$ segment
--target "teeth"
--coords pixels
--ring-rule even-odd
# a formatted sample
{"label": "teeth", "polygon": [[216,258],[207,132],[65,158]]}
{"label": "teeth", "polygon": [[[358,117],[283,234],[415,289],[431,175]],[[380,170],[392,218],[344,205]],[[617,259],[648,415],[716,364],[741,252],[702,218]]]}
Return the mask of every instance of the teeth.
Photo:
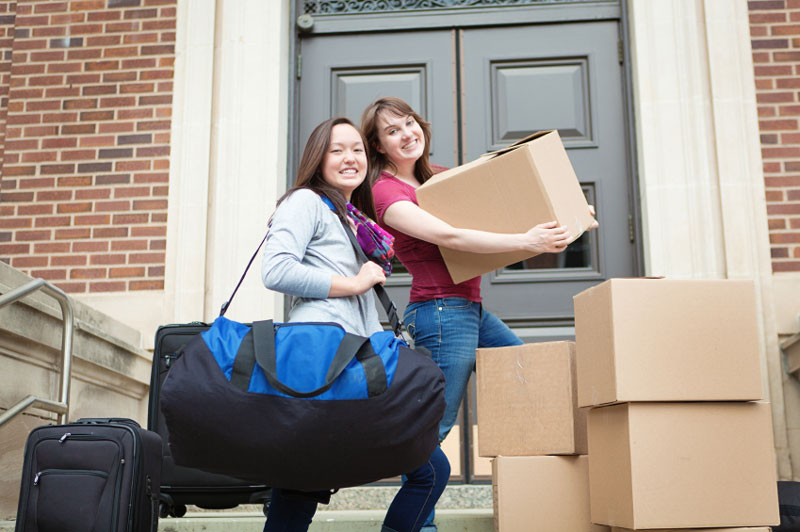
{"label": "teeth", "polygon": [[340,172],[343,174],[356,174],[357,172],[357,170],[353,169],[347,169]]}
{"label": "teeth", "polygon": [[416,144],[417,140],[418,139],[414,139],[413,141],[403,146],[403,149],[407,149],[411,147]]}

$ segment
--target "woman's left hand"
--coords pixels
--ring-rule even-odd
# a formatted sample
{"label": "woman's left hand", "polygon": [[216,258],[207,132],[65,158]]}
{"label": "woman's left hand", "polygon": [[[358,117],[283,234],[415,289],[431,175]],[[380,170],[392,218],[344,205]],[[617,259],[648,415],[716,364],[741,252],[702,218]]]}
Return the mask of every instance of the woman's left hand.
{"label": "woman's left hand", "polygon": [[[596,217],[596,213],[594,205],[588,204],[590,216]],[[593,223],[588,227],[588,230],[595,229],[599,226],[599,222],[595,219]]]}

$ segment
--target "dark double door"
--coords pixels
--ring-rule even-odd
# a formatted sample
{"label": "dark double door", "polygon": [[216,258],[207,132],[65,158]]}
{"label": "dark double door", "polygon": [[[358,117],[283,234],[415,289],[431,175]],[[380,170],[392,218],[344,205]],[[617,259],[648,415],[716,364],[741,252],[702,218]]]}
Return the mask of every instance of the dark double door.
{"label": "dark double door", "polygon": [[[620,19],[519,24],[513,8],[507,8],[505,23],[442,28],[360,32],[356,26],[350,31],[302,33],[296,42],[298,63],[295,104],[295,154],[300,151],[314,126],[325,118],[344,114],[358,124],[363,108],[378,97],[390,95],[404,98],[433,125],[431,161],[449,168],[510,144],[538,130],[558,129],[586,196],[596,207],[600,228],[581,238],[563,254],[542,256],[484,275],[482,289],[485,306],[503,319],[527,342],[573,337],[573,295],[607,278],[637,275],[632,190],[620,34]],[[401,272],[389,279],[389,292],[402,311],[407,303],[410,278]],[[474,457],[469,444],[472,423],[461,424],[463,450]],[[472,460],[463,462],[470,479],[484,467]]]}

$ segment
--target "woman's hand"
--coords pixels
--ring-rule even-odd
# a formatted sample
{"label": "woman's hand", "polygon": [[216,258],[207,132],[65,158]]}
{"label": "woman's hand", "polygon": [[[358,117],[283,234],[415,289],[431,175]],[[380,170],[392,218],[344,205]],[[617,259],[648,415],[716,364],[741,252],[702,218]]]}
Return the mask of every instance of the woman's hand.
{"label": "woman's hand", "polygon": [[[590,215],[594,217],[596,216],[596,212],[594,206],[594,205],[589,204],[588,206]],[[598,221],[595,219],[592,225],[591,225],[586,229],[589,230],[595,229],[600,226],[599,225]]]}
{"label": "woman's hand", "polygon": [[371,261],[368,261],[363,264],[357,276],[353,278],[355,282],[355,289],[357,290],[356,294],[362,294],[368,291],[376,284],[385,284],[386,278],[384,271],[379,265]]}
{"label": "woman's hand", "polygon": [[565,250],[569,242],[570,234],[567,228],[559,225],[556,221],[536,225],[523,235],[523,241],[524,249],[536,253],[558,253]]}
{"label": "woman's hand", "polygon": [[367,261],[361,268],[358,274],[354,277],[334,276],[332,278],[328,297],[346,297],[363,294],[370,290],[375,284],[385,284],[386,277],[382,268],[372,261]]}

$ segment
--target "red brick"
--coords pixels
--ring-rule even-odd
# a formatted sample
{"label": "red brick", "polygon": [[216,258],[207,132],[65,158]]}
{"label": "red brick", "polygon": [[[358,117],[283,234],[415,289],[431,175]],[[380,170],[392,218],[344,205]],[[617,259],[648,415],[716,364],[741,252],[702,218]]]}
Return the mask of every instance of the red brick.
{"label": "red brick", "polygon": [[52,188],[55,184],[55,178],[34,178],[32,179],[21,179],[19,182],[19,189],[34,188]]}
{"label": "red brick", "polygon": [[79,202],[77,203],[63,203],[57,205],[57,213],[67,213],[92,212],[92,202]]}
{"label": "red brick", "polygon": [[87,257],[84,255],[69,255],[65,256],[53,256],[51,260],[53,266],[85,266],[87,263]]}
{"label": "red brick", "polygon": [[55,270],[51,270],[34,270],[30,272],[30,277],[42,278],[49,281],[55,280],[66,279],[67,272],[63,269]]}
{"label": "red brick", "polygon": [[131,227],[131,237],[162,237],[166,236],[166,227],[160,226],[151,226],[147,227]]}
{"label": "red brick", "polygon": [[762,155],[765,159],[774,158],[800,158],[800,147],[779,147],[777,148],[762,148]]}
{"label": "red brick", "polygon": [[41,165],[39,170],[41,174],[49,175],[52,174],[56,174],[73,173],[75,169],[75,164],[54,164],[52,165]]}
{"label": "red brick", "polygon": [[122,211],[126,211],[130,210],[130,201],[108,201],[106,202],[97,202],[95,206],[95,212],[105,212]]}
{"label": "red brick", "polygon": [[29,112],[38,111],[52,111],[59,110],[61,106],[61,102],[57,101],[29,101],[25,103],[25,110]]}
{"label": "red brick", "polygon": [[98,48],[88,48],[86,49],[72,49],[67,52],[67,58],[71,60],[84,59],[97,59],[101,58],[102,54],[102,50]]}
{"label": "red brick", "polygon": [[37,267],[35,268],[47,267],[49,261],[48,257],[38,256],[32,257],[12,257],[11,265],[16,268],[26,268]]}
{"label": "red brick", "polygon": [[97,136],[85,137],[81,138],[79,142],[81,146],[87,146],[104,147],[111,146],[115,145],[115,137],[106,135],[104,136]]}
{"label": "red brick", "polygon": [[35,215],[48,214],[52,214],[54,211],[54,204],[34,203],[36,204],[24,205],[19,205],[17,212],[17,216]]}
{"label": "red brick", "polygon": [[85,69],[88,71],[114,70],[119,68],[119,60],[104,60],[102,61],[91,61],[85,63]]}
{"label": "red brick", "polygon": [[150,250],[166,250],[166,240],[154,240],[150,242]]}
{"label": "red brick", "polygon": [[47,113],[43,114],[42,119],[43,122],[48,123],[74,122],[78,120],[78,113],[74,112],[69,113],[67,112],[60,113]]}
{"label": "red brick", "polygon": [[149,266],[148,269],[148,276],[151,277],[164,277],[165,275],[165,267],[163,266]]}
{"label": "red brick", "polygon": [[58,282],[60,283],[55,283],[58,288],[69,294],[80,293],[86,292],[86,283],[80,282]]}
{"label": "red brick", "polygon": [[128,235],[128,228],[124,227],[95,227],[93,230],[92,237],[96,239],[99,238],[126,238]]}
{"label": "red brick", "polygon": [[104,83],[127,81],[133,81],[138,79],[137,72],[133,71],[117,71],[111,72],[104,73],[102,79]]}
{"label": "red brick", "polygon": [[58,161],[58,152],[46,152],[38,151],[36,152],[30,152],[22,154],[21,162],[33,162],[54,161]]}
{"label": "red brick", "polygon": [[147,70],[140,73],[140,79],[145,80],[172,79],[174,75],[172,70]]}
{"label": "red brick", "polygon": [[131,281],[129,284],[129,290],[164,290],[164,280],[149,280],[147,281]]}
{"label": "red brick", "polygon": [[68,253],[71,246],[69,242],[43,242],[34,244],[34,253],[40,254],[63,253]]}
{"label": "red brick", "polygon": [[153,83],[130,83],[126,84],[121,84],[119,88],[119,93],[132,93],[153,92],[155,88]]}
{"label": "red brick", "polygon": [[750,13],[749,19],[751,24],[764,23],[778,23],[786,21],[786,12],[772,12],[770,13]]}
{"label": "red brick", "polygon": [[758,93],[756,98],[758,103],[781,103],[792,102],[796,101],[794,93],[790,92],[773,92],[765,93],[761,92],[763,93]]}
{"label": "red brick", "polygon": [[146,160],[138,160],[134,161],[120,161],[115,164],[115,171],[127,171],[146,170],[150,170],[150,161]]}
{"label": "red brick", "polygon": [[117,122],[112,122],[100,124],[99,127],[98,133],[110,133],[133,132],[135,124],[132,122]]}
{"label": "red brick", "polygon": [[105,25],[106,32],[131,32],[139,30],[139,23],[131,21],[132,22],[121,22],[109,23]]}
{"label": "red brick", "polygon": [[103,35],[101,36],[95,36],[87,38],[87,45],[92,47],[97,46],[103,47],[108,46],[113,46],[117,45],[121,43],[121,35]]}
{"label": "red brick", "polygon": [[75,190],[75,200],[84,200],[107,199],[110,197],[110,189],[106,189],[90,188],[92,189],[80,190]]}
{"label": "red brick", "polygon": [[145,210],[149,211],[154,210],[165,210],[167,207],[167,200],[133,200],[133,210]]}
{"label": "red brick", "polygon": [[[42,139],[42,149],[51,148],[68,148],[77,147],[77,138],[69,138],[61,137],[59,138],[54,138]],[[77,127],[75,126],[62,126],[61,134],[70,134],[63,131],[64,127],[65,128]],[[58,130],[57,126],[52,129]]]}
{"label": "red brick", "polygon": [[130,59],[122,61],[122,69],[138,69],[155,68],[157,63],[156,58],[138,58],[136,59]]}
{"label": "red brick", "polygon": [[766,200],[769,202],[778,202],[783,201],[784,197],[783,192],[779,190],[767,190],[765,193]]}
{"label": "red brick", "polygon": [[93,109],[97,107],[98,99],[77,99],[73,100],[63,100],[63,110],[80,109]]}
{"label": "red brick", "polygon": [[146,271],[144,267],[126,267],[122,268],[109,268],[109,278],[120,278],[141,277],[145,277]]}
{"label": "red brick", "polygon": [[150,263],[163,263],[165,258],[165,254],[158,252],[152,252],[148,253],[131,253],[129,256],[129,264]]}
{"label": "red brick", "polygon": [[104,214],[94,214],[90,215],[78,215],[74,216],[74,223],[76,226],[81,225],[106,225],[110,223],[110,215]]}
{"label": "red brick", "polygon": [[148,249],[148,242],[145,240],[121,240],[117,241],[111,241],[111,250],[114,251],[143,251]]}
{"label": "red brick", "polygon": [[118,89],[116,85],[96,85],[90,86],[83,87],[82,92],[83,96],[96,95],[103,95],[116,94]]}
{"label": "red brick", "polygon": [[3,169],[3,176],[13,176],[34,175],[36,172],[36,166],[4,166]]}
{"label": "red brick", "polygon": [[790,214],[800,214],[800,204],[768,204],[767,207],[767,215]]}
{"label": "red brick", "polygon": [[125,291],[125,282],[94,282],[89,284],[89,292],[120,292]]}
{"label": "red brick", "polygon": [[120,109],[118,112],[118,119],[132,119],[151,118],[153,115],[153,108],[135,108],[133,109]]}
{"label": "red brick", "polygon": [[72,195],[72,191],[68,190],[57,190],[53,191],[40,191],[36,193],[36,201],[62,201],[71,199]]}
{"label": "red brick", "polygon": [[24,243],[15,243],[13,244],[0,244],[0,256],[18,254],[24,254],[29,253],[30,248],[30,244]]}
{"label": "red brick", "polygon": [[104,254],[102,255],[94,255],[90,256],[90,265],[108,265],[125,264],[126,255],[122,254]]}
{"label": "red brick", "polygon": [[107,270],[104,268],[75,268],[70,271],[70,279],[94,279],[105,278]]}
{"label": "red brick", "polygon": [[15,234],[15,240],[22,242],[29,241],[33,241],[50,240],[52,236],[52,232],[49,230],[29,230],[25,231],[21,230],[17,230]]}
{"label": "red brick", "polygon": [[114,110],[109,110],[107,111],[92,111],[82,112],[80,116],[82,121],[93,121],[114,120]]}
{"label": "red brick", "polygon": [[77,186],[81,187],[86,186],[92,186],[92,178],[89,176],[69,176],[67,177],[60,177],[57,182],[59,187],[73,187]]}
{"label": "red brick", "polygon": [[7,218],[0,218],[0,228],[5,229],[30,228],[32,225],[33,220],[30,218],[11,217]]}
{"label": "red brick", "polygon": [[125,35],[124,40],[125,43],[143,43],[158,42],[159,38],[159,34],[154,32],[150,33],[142,33]]}
{"label": "red brick", "polygon": [[794,262],[772,262],[772,268],[773,272],[793,272],[800,271],[800,261],[796,261]]}
{"label": "red brick", "polygon": [[[77,242],[73,243],[72,248],[73,252],[93,252],[108,251],[108,242],[92,241],[88,241],[86,242]],[[86,229],[87,233],[90,230]]]}
{"label": "red brick", "polygon": [[62,161],[73,160],[81,160],[90,159],[94,158],[96,154],[94,150],[73,150],[71,151],[65,151],[61,152],[61,157]]}

